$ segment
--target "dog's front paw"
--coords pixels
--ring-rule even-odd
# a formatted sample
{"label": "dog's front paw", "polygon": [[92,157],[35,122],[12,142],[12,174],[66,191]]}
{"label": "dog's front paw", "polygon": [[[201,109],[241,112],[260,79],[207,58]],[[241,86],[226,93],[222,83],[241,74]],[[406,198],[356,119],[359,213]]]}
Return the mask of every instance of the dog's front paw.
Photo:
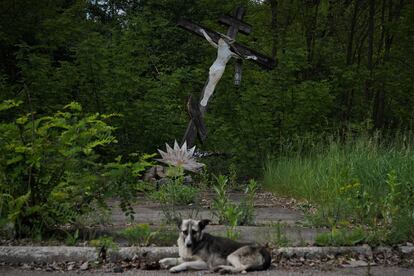
{"label": "dog's front paw", "polygon": [[169,269],[171,270],[168,270],[172,273],[178,273],[182,271],[183,271],[179,266],[175,266]]}
{"label": "dog's front paw", "polygon": [[176,259],[174,258],[164,258],[159,261],[160,267],[164,269],[170,268],[172,266],[176,265]]}

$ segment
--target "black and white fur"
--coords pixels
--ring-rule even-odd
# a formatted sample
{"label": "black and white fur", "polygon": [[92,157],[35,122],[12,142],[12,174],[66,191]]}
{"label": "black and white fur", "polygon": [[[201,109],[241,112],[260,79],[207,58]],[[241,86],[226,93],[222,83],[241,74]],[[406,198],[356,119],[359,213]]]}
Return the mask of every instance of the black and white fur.
{"label": "black and white fur", "polygon": [[271,264],[271,259],[270,254],[264,247],[252,244],[244,243],[240,243],[226,238],[213,236],[203,232],[204,228],[211,221],[207,220],[197,220],[187,219],[179,222],[178,224],[180,231],[178,240],[179,258],[165,258],[159,261],[161,268],[170,268],[170,272],[174,273],[189,270],[208,270],[223,273],[244,273],[249,271],[267,270]]}

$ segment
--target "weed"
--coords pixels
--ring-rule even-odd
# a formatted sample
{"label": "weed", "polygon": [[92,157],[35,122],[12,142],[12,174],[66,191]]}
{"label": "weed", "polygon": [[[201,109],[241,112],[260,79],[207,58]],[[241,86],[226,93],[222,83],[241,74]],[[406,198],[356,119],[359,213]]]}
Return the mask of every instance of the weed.
{"label": "weed", "polygon": [[200,172],[194,176],[194,181],[197,183],[200,190],[205,191],[209,189],[211,185],[212,181],[211,178],[211,174],[210,174],[205,166]]}
{"label": "weed", "polygon": [[216,177],[216,182],[213,188],[216,194],[216,196],[213,201],[212,205],[213,215],[215,215],[218,219],[220,224],[221,223],[225,223],[227,220],[226,215],[226,211],[229,205],[230,204],[227,194],[227,184],[228,180],[227,177],[226,177],[222,175],[218,175],[220,176]]}
{"label": "weed", "polygon": [[226,228],[226,237],[230,239],[235,240],[239,239],[240,235],[240,231],[237,230],[235,226],[230,226]]}
{"label": "weed", "polygon": [[240,223],[244,225],[248,224],[252,224],[254,221],[254,198],[258,189],[258,184],[255,180],[251,179],[248,183],[245,190],[245,196],[242,200],[240,206],[239,204],[239,208],[242,214],[241,213]]}
{"label": "weed", "polygon": [[220,175],[216,178],[216,182],[213,188],[216,194],[211,207],[214,216],[218,217],[219,223],[233,225],[244,225],[253,223],[254,213],[254,197],[258,189],[258,185],[256,181],[250,180],[245,190],[245,196],[239,204],[234,203],[229,199],[227,191],[228,189],[228,177]]}
{"label": "weed", "polygon": [[[158,191],[154,191],[150,196],[151,199],[159,203],[160,203],[162,211],[167,222],[173,222],[177,218],[181,218],[181,215],[177,208],[178,205],[187,205],[196,202],[198,198],[199,190],[195,187],[183,184],[184,174],[182,168],[178,167],[170,167],[167,171],[168,179],[167,183],[163,184]],[[198,214],[197,209],[194,213]]]}
{"label": "weed", "polygon": [[90,241],[90,244],[98,250],[99,258],[104,261],[106,261],[107,257],[108,250],[116,251],[120,250],[119,249],[118,245],[114,242],[112,237],[106,236],[102,236],[97,239],[93,240]]}
{"label": "weed", "polygon": [[150,228],[149,224],[136,224],[138,225],[131,226],[121,230],[119,234],[123,237],[126,238],[131,245],[137,245],[148,246],[153,238],[156,234],[156,232],[152,232]]}
{"label": "weed", "polygon": [[273,223],[271,226],[270,235],[270,242],[274,245],[278,247],[283,247],[289,245],[290,242],[286,235],[284,228],[283,230],[283,225],[278,221],[277,223]]}
{"label": "weed", "polygon": [[79,239],[79,229],[76,229],[74,233],[72,234],[68,232],[66,232],[66,239],[65,241],[66,245],[71,246],[75,246]]}
{"label": "weed", "polygon": [[235,240],[239,238],[240,234],[240,233],[236,228],[239,223],[239,218],[241,217],[242,213],[239,209],[235,204],[229,204],[226,209],[224,214],[228,221],[228,226],[226,229],[226,234],[227,238]]}
{"label": "weed", "polygon": [[338,229],[334,226],[330,232],[318,234],[315,240],[315,244],[319,246],[352,246],[364,242],[368,237],[368,233],[361,228],[351,229]]}
{"label": "weed", "polygon": [[161,226],[156,232],[155,236],[153,238],[153,242],[160,246],[169,246],[176,245],[178,237],[178,235],[176,229],[170,229],[163,226]]}
{"label": "weed", "polygon": [[231,163],[229,167],[228,172],[229,185],[230,189],[234,189],[232,190],[239,188],[237,184],[237,168],[235,164],[233,163]]}

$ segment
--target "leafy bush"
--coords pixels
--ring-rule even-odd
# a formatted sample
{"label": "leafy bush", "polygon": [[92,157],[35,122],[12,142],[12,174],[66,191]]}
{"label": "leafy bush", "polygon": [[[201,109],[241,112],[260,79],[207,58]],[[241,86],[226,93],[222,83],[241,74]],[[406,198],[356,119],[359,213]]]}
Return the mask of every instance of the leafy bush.
{"label": "leafy bush", "polygon": [[[133,167],[132,172],[138,176],[148,163],[144,162],[121,164],[119,159],[114,163],[105,165],[101,163],[100,153],[104,147],[116,142],[116,138],[112,134],[114,129],[104,121],[115,115],[83,114],[81,106],[77,103],[73,102],[51,116],[29,113],[7,123],[0,123],[0,201],[0,214],[1,224],[13,223],[17,236],[35,236],[39,238],[46,232],[60,225],[73,222],[81,214],[91,211],[92,202],[98,202],[98,206],[105,206],[104,199],[110,195],[118,195],[122,197],[127,189],[115,181],[117,177],[111,177],[108,167],[119,166],[118,170]],[[5,101],[0,106],[0,111],[5,111],[18,106],[21,102]]]}

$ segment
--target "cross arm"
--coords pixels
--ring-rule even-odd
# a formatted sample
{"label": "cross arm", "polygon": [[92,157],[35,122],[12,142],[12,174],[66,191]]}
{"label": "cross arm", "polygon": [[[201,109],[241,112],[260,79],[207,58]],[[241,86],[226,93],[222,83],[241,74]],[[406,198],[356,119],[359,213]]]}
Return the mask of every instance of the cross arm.
{"label": "cross arm", "polygon": [[[249,59],[262,67],[266,69],[273,69],[275,65],[275,60],[265,55],[260,53],[245,46],[236,42],[230,45],[232,50],[233,51],[238,54],[244,58],[250,57]],[[257,57],[255,59],[251,58],[253,57]]]}
{"label": "cross arm", "polygon": [[212,40],[213,42],[217,44],[220,37],[218,33],[198,24],[186,19],[180,19],[177,24],[178,26],[195,34],[199,36],[200,37],[205,38],[203,33],[202,33],[201,29],[204,29],[205,31]]}
{"label": "cross arm", "polygon": [[252,26],[236,18],[227,15],[223,15],[219,18],[219,22],[226,25],[232,26],[236,26],[240,32],[241,32],[247,35],[251,32]]}
{"label": "cross arm", "polygon": [[[275,62],[273,59],[251,49],[239,43],[235,42],[230,44],[231,47],[234,52],[244,58],[250,56],[255,56],[258,58],[250,60],[254,62],[263,67],[267,69],[273,69]],[[210,36],[213,42],[217,44],[219,39],[222,38],[220,34],[205,27],[186,19],[180,19],[177,24],[178,26],[195,34],[203,38],[204,36],[200,29],[204,29],[206,33]]]}

